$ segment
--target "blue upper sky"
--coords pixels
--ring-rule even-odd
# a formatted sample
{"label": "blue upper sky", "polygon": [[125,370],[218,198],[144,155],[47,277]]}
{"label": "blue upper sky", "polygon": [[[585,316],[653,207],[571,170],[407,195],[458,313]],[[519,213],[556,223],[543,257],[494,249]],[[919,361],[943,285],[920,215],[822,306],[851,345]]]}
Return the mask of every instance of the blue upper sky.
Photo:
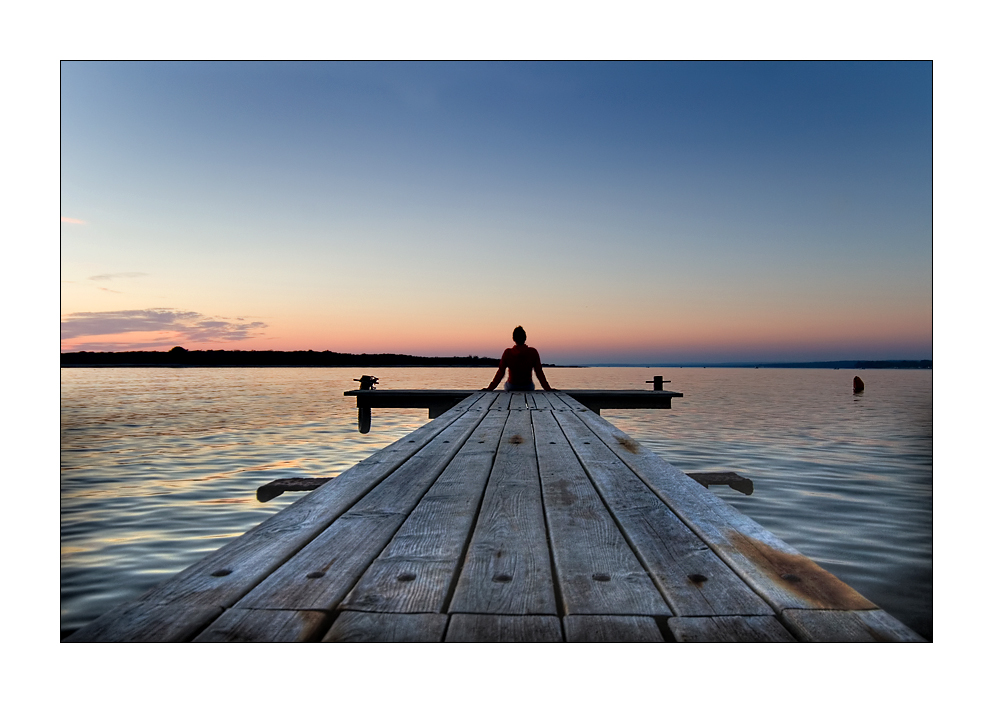
{"label": "blue upper sky", "polygon": [[[62,216],[85,224],[63,224],[63,316],[170,308],[220,320],[242,317],[265,322],[257,339],[218,337],[214,348],[304,348],[421,353],[484,353],[519,320],[541,331],[557,362],[800,360],[832,358],[923,358],[931,356],[932,70],[930,62],[197,63],[62,63]],[[392,321],[393,337],[362,329],[367,316]],[[98,339],[64,341],[65,348],[101,348]],[[159,329],[162,345],[181,338],[182,329]],[[91,277],[108,275],[129,285],[96,286]],[[133,336],[124,346],[158,348]]]}

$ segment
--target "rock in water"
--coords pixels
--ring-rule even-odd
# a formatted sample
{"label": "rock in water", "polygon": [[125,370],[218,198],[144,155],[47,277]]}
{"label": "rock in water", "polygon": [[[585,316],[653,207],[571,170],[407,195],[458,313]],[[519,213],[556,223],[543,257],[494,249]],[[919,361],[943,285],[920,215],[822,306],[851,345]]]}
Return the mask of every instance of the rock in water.
{"label": "rock in water", "polygon": [[853,383],[853,388],[856,393],[864,391],[864,384],[862,380],[859,376],[855,376]]}

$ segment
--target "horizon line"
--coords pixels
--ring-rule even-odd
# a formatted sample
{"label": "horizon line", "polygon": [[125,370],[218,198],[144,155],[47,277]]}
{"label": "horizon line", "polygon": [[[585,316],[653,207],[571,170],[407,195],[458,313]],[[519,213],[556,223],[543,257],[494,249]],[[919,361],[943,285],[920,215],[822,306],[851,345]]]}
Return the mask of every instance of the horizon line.
{"label": "horizon line", "polygon": [[[714,367],[737,368],[741,367],[786,366],[798,367],[807,366],[835,366],[861,364],[892,363],[901,363],[932,364],[934,359],[864,358],[853,359],[801,361],[731,361],[717,362],[695,361],[637,362],[607,362],[567,363],[544,362],[542,366],[575,367],[628,367],[639,368]],[[226,350],[222,349],[192,350],[183,349],[184,353],[224,353],[323,354],[328,353],[349,356],[399,356],[428,359],[450,358],[455,359],[496,359],[496,357],[473,355],[423,355],[395,352],[337,352],[329,350],[318,351],[314,350]],[[60,350],[60,355],[69,354],[116,354],[139,353],[168,354],[173,352],[168,351],[136,349],[138,350],[98,351],[79,350],[68,352]]]}

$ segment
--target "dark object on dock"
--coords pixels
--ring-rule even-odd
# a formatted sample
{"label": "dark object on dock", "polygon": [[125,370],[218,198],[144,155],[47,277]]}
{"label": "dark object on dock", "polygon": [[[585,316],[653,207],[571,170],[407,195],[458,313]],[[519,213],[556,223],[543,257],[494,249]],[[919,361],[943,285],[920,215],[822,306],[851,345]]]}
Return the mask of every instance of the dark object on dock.
{"label": "dark object on dock", "polygon": [[733,489],[746,495],[752,495],[754,488],[751,480],[740,476],[734,472],[688,472],[685,474],[705,487],[713,485],[726,485]]}
{"label": "dark object on dock", "polygon": [[663,383],[671,383],[671,380],[663,380],[663,376],[654,376],[652,381],[646,381],[646,383],[653,383],[653,391],[664,391]]}
{"label": "dark object on dock", "polygon": [[355,381],[360,382],[360,390],[374,390],[379,380],[378,378],[370,375],[363,375],[358,379],[352,379]]}
{"label": "dark object on dock", "polygon": [[853,382],[853,389],[854,393],[859,393],[864,391],[865,386],[863,380],[859,376],[855,376]]}
{"label": "dark object on dock", "polygon": [[259,502],[266,502],[288,491],[310,491],[316,489],[329,481],[334,477],[324,477],[322,478],[290,478],[278,479],[262,486],[257,489],[257,498]]}
{"label": "dark object on dock", "polygon": [[[361,434],[367,434],[371,428],[371,408],[359,406],[358,411],[358,429]],[[362,375],[361,378],[352,380],[360,382],[360,390],[365,391],[371,391],[375,390],[375,386],[378,382],[379,378],[369,375]]]}

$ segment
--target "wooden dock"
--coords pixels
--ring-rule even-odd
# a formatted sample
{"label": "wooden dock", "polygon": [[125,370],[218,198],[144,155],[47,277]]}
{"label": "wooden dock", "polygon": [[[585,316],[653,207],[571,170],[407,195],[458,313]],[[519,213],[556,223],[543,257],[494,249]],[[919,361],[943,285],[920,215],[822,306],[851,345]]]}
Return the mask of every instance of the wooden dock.
{"label": "wooden dock", "polygon": [[[475,392],[464,390],[379,390],[353,390],[344,392],[346,396],[355,396],[358,409],[389,408],[428,408],[430,419],[435,419]],[[682,397],[682,393],[667,391],[601,390],[578,389],[561,391],[598,414],[603,409],[670,409],[672,399]]]}
{"label": "wooden dock", "polygon": [[622,432],[567,392],[470,392],[430,422],[359,463],[196,564],[71,635],[66,641],[318,641],[509,642],[922,641],[921,637],[851,588]]}

